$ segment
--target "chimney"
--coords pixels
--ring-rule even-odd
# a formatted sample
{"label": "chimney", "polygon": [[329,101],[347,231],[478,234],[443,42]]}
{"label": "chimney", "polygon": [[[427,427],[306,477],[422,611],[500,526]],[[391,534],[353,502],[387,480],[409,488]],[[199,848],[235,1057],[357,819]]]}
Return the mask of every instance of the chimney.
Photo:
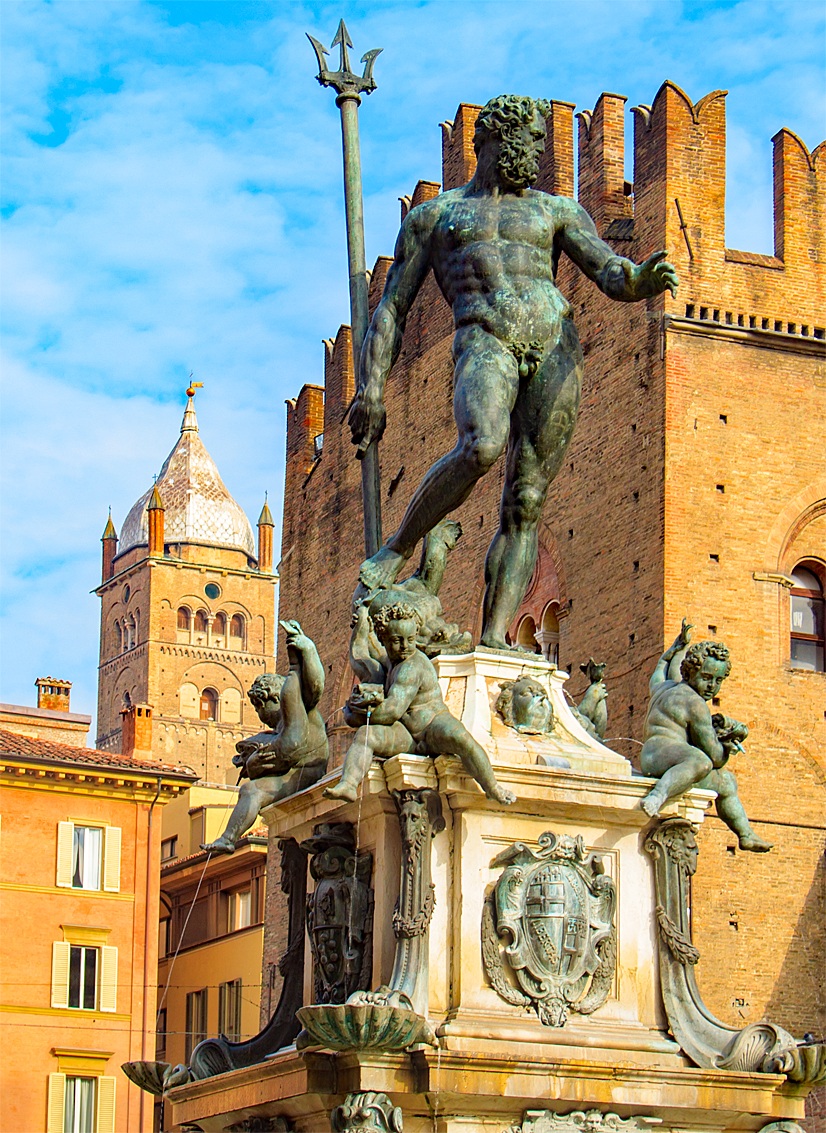
{"label": "chimney", "polygon": [[114,575],[114,559],[117,553],[118,536],[112,521],[110,508],[108,520],[101,540],[103,549],[102,554],[102,582],[106,581]]}
{"label": "chimney", "polygon": [[271,574],[273,565],[273,533],[274,523],[265,495],[265,501],[258,522],[258,560],[259,572],[263,574]]}
{"label": "chimney", "polygon": [[38,678],[35,683],[37,688],[37,708],[46,709],[65,712],[69,711],[72,682],[55,679],[49,676],[45,678]]}
{"label": "chimney", "polygon": [[147,508],[149,533],[148,538],[148,552],[150,556],[164,556],[164,506],[155,483]]}
{"label": "chimney", "polygon": [[121,754],[126,757],[152,757],[152,707],[145,704],[136,704],[123,709],[121,713],[122,723]]}

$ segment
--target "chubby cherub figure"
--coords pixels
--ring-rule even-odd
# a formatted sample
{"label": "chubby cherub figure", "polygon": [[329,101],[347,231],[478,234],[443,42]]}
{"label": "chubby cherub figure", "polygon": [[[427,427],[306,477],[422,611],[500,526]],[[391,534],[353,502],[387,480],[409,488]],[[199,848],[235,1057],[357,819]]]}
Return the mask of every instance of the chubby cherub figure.
{"label": "chubby cherub figure", "polygon": [[324,670],[313,641],[303,635],[298,621],[280,622],[287,635],[287,648],[290,670],[286,678],[273,674],[264,674],[256,679],[248,694],[261,721],[272,729],[238,741],[233,763],[241,768],[241,778],[246,778],[224,832],[212,843],[202,844],[201,849],[217,853],[232,853],[239,838],[250,829],[263,808],[313,784],[325,774],[328,758],[328,743],[324,722],[317,708],[324,690]]}
{"label": "chubby cherub figure", "polygon": [[[339,783],[324,792],[327,797],[355,801],[360,785],[375,757],[386,758],[407,752],[422,751],[433,756],[441,754],[457,756],[488,797],[505,805],[515,802],[515,795],[498,783],[486,753],[457,718],[452,716],[443,700],[434,664],[416,646],[420,618],[413,606],[403,602],[371,605],[372,614],[363,604],[356,611],[350,658],[355,672],[364,681],[352,691],[344,714],[347,722],[358,729],[345,758]],[[371,623],[377,641],[372,642]]]}
{"label": "chubby cherub figure", "polygon": [[645,775],[656,776],[660,780],[641,803],[648,815],[655,816],[665,802],[696,786],[717,792],[716,809],[720,818],[738,837],[740,849],[766,853],[773,845],[760,839],[751,827],[740,799],[734,774],[723,769],[733,749],[742,751],[741,741],[748,735],[748,726],[720,714],[711,715],[707,702],[716,696],[731,667],[729,651],[722,642],[704,641],[689,646],[691,626],[684,620],[678,637],[660,659],[650,680],[650,702],[644,728],[644,742],[641,754],[641,769]]}

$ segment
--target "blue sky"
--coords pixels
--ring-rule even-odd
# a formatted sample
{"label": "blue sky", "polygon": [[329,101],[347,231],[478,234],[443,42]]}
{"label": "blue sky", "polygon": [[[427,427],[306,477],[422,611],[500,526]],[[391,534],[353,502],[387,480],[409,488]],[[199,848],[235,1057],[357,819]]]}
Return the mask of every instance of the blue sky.
{"label": "blue sky", "polygon": [[728,89],[728,246],[771,253],[771,135],[786,125],[812,150],[824,137],[824,8],[820,1],[684,3],[674,0],[538,0],[516,4],[436,0],[323,4],[76,0],[3,2],[3,272],[2,701],[34,703],[34,678],[48,674],[74,681],[73,709],[95,711],[98,626],[99,541],[110,505],[117,528],[176,440],[188,373],[206,384],[197,404],[202,435],[230,490],[254,520],[266,489],[277,513],[283,486],[284,400],[322,375],[322,341],[348,319],[339,126],[333,95],[318,86],[307,31],[329,44],[343,14],[354,42],[354,57],[382,46],[375,72],[379,88],[360,109],[368,263],[392,250],[402,196],[420,179],[440,180],[440,123],[458,106],[510,91],[566,100],[590,110],[603,90],[628,95],[629,104],[650,103],[663,80],[672,79],[695,101],[715,88]]}

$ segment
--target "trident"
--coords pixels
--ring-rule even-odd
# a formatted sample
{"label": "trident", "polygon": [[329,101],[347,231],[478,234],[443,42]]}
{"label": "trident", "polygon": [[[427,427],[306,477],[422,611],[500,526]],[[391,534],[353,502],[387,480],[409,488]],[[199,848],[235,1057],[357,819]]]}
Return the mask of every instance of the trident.
{"label": "trident", "polygon": [[[375,60],[382,49],[374,49],[366,52],[361,61],[365,64],[363,75],[359,76],[351,71],[347,48],[353,45],[342,18],[330,48],[340,45],[340,69],[334,72],[327,70],[325,60],[328,53],[317,39],[307,34],[317,56],[319,68],[317,79],[322,86],[332,86],[337,92],[336,103],[341,113],[351,321],[353,354],[357,389],[361,384],[360,361],[362,347],[368,324],[368,290],[365,259],[363,207],[358,125],[358,109],[362,93],[369,94],[377,87],[372,73]],[[381,545],[381,508],[378,442],[374,440],[365,451],[361,464],[365,551],[368,558],[374,555]]]}

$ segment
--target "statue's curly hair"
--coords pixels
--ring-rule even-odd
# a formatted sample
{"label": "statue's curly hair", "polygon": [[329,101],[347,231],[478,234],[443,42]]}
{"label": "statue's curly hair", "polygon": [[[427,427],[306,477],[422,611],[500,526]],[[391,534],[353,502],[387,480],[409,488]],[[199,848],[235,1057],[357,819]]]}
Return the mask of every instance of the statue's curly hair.
{"label": "statue's curly hair", "polygon": [[551,114],[551,103],[544,99],[535,99],[527,96],[503,95],[489,100],[481,110],[476,120],[474,136],[474,148],[477,155],[490,134],[496,134],[502,137],[509,137],[521,126],[530,122],[537,111],[545,118]]}
{"label": "statue's curly hair", "polygon": [[257,677],[248,691],[248,696],[254,704],[254,698],[264,701],[268,699],[279,699],[285,679],[283,675],[275,673],[264,673]]}
{"label": "statue's curly hair", "polygon": [[381,607],[370,614],[377,635],[380,639],[387,630],[390,622],[394,621],[413,620],[418,629],[422,627],[422,617],[413,605],[403,602],[396,602]]}
{"label": "statue's curly hair", "polygon": [[707,658],[725,662],[726,666],[724,678],[730,674],[731,668],[730,651],[724,643],[715,641],[701,641],[690,645],[681,663],[680,670],[683,680],[689,681],[692,676],[699,671]]}

